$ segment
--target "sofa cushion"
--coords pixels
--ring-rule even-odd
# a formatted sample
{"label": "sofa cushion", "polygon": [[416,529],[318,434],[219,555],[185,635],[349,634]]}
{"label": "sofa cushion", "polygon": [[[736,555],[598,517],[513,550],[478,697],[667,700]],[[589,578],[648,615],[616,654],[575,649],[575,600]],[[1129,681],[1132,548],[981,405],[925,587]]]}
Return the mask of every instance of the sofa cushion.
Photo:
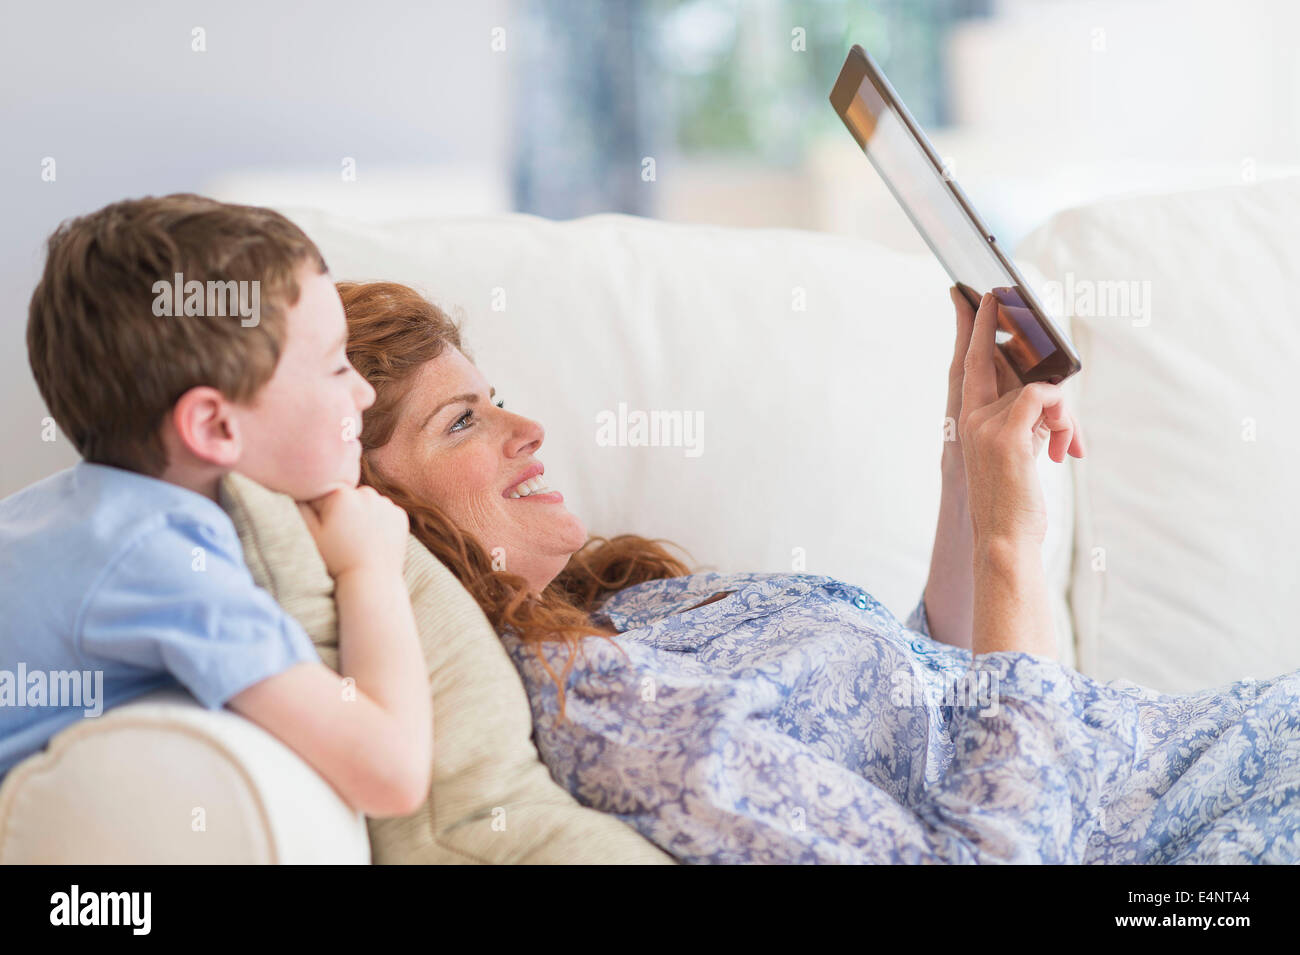
{"label": "sofa cushion", "polygon": [[1020,244],[1018,257],[1034,262],[1067,309],[1083,363],[1079,408],[1088,438],[1088,456],[1076,465],[1077,523],[1072,595],[1080,670],[1103,679],[1126,678],[1167,692],[1190,691],[1245,677],[1267,677],[1300,667],[1296,622],[1300,614],[1300,508],[1295,507],[1300,450],[1291,421],[1300,405],[1300,308],[1296,302],[1300,236],[1300,177],[1171,195],[1110,200],[1059,214]]}
{"label": "sofa cushion", "polygon": [[[553,781],[531,742],[531,714],[522,682],[493,629],[471,596],[414,536],[409,536],[404,573],[429,674],[434,714],[434,759],[431,788],[425,804],[410,816],[367,820],[375,863],[673,863],[673,859],[614,817],[582,806]],[[338,640],[332,581],[293,500],[232,474],[221,482],[221,501],[236,526],[252,574],[305,628],[327,665],[338,669]]]}

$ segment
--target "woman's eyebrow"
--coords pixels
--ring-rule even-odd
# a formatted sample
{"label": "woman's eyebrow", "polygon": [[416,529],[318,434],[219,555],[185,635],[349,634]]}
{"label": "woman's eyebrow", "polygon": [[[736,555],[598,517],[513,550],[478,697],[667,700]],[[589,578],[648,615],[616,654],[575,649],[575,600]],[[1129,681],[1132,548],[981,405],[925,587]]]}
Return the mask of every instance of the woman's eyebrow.
{"label": "woman's eyebrow", "polygon": [[[422,422],[418,431],[423,431],[431,420],[444,408],[452,404],[463,401],[472,404],[477,402],[479,396],[475,393],[465,393],[448,398],[435,407]],[[495,397],[495,387],[491,387],[489,398]]]}

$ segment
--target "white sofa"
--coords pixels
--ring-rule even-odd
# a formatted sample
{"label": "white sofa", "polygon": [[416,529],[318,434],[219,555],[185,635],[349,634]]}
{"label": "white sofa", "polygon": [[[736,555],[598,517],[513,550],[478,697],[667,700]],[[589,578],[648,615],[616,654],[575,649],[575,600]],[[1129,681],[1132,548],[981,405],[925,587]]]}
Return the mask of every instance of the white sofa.
{"label": "white sofa", "polygon": [[[462,319],[468,348],[508,406],[544,423],[546,471],[593,533],[634,532],[679,542],[706,568],[828,573],[869,587],[901,618],[921,595],[936,516],[945,378],[954,329],[945,275],[929,257],[900,254],[863,240],[787,230],[745,230],[676,225],[607,214],[560,224],[527,216],[357,224],[287,209],[319,243],[336,278],[406,281]],[[1300,310],[1290,293],[1299,260],[1300,178],[1201,192],[1109,202],[1060,214],[1027,240],[1016,255],[1040,290],[1049,283],[1146,282],[1150,312],[1113,317],[1070,306],[1060,315],[1081,351],[1086,371],[1067,385],[1090,441],[1083,465],[1040,462],[1052,520],[1045,553],[1061,656],[1092,675],[1181,691],[1300,667],[1297,630],[1300,518],[1293,501],[1298,453],[1284,416],[1299,406]],[[369,862],[365,825],[313,771],[275,739],[230,712],[206,712],[182,694],[162,692],[75,726],[9,773],[0,789],[0,862],[175,861]],[[597,414],[619,414],[677,410],[703,416],[702,443],[609,447],[596,441]],[[194,822],[202,818],[239,819],[234,839],[212,840]]]}
{"label": "white sofa", "polygon": [[352,810],[323,778],[278,739],[230,710],[205,710],[184,690],[160,690],[67,729],[52,738],[46,749],[11,769],[0,789],[0,864],[224,863],[370,863],[370,850],[364,818]]}

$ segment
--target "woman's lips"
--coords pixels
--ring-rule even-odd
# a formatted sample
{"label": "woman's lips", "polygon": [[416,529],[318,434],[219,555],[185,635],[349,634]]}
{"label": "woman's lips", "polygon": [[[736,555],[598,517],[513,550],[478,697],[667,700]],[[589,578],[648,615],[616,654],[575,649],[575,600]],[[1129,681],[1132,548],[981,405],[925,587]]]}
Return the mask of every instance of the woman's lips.
{"label": "woman's lips", "polygon": [[509,498],[509,500],[523,502],[535,500],[539,500],[543,502],[558,503],[562,503],[564,500],[562,493],[558,491],[550,491],[548,492],[534,493],[529,495],[517,498]]}
{"label": "woman's lips", "polygon": [[539,462],[535,462],[519,475],[511,485],[502,491],[502,497],[510,498],[510,493],[521,484],[536,477],[541,476],[544,472],[544,466]]}

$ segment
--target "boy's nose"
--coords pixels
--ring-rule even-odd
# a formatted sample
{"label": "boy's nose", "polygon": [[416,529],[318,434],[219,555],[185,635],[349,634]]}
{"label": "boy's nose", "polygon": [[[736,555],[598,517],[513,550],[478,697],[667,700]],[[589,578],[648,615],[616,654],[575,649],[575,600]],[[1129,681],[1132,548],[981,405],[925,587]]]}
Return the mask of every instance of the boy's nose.
{"label": "boy's nose", "polygon": [[360,386],[357,403],[360,410],[366,410],[373,404],[376,398],[376,391],[364,377],[358,375]]}

